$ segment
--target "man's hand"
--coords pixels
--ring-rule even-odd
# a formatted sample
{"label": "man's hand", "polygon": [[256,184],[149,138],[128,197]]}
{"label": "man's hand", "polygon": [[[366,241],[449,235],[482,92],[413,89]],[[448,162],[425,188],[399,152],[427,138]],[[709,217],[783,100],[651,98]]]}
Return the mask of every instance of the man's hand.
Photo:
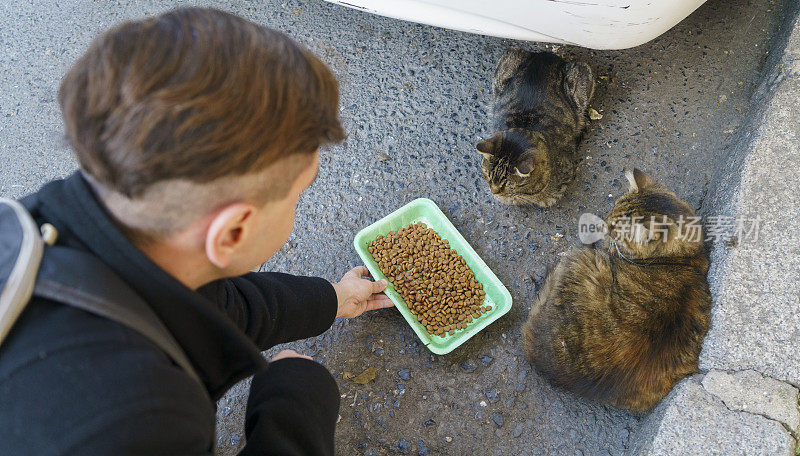
{"label": "man's hand", "polygon": [[336,292],[338,303],[337,317],[348,318],[357,317],[366,311],[390,307],[394,305],[390,299],[381,292],[389,285],[385,279],[374,282],[362,277],[370,277],[368,269],[364,266],[357,266],[346,273],[339,282],[332,284]]}
{"label": "man's hand", "polygon": [[314,361],[313,358],[309,356],[300,354],[293,350],[289,349],[282,350],[272,357],[270,361],[273,362],[283,359],[290,358],[302,358]]}

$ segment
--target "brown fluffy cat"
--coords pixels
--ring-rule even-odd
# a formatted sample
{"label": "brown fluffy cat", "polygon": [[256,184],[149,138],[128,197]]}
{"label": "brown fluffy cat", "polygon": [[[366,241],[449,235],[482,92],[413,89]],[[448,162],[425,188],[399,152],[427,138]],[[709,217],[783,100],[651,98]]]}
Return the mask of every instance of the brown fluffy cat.
{"label": "brown fluffy cat", "polygon": [[603,249],[582,248],[570,251],[550,274],[531,308],[530,315],[522,330],[524,352],[532,364],[556,385],[585,397],[637,412],[649,409],[662,399],[681,378],[697,370],[699,353],[709,325],[711,301],[707,280],[708,260],[699,226],[691,221],[694,213],[688,204],[638,170],[626,173],[631,185],[630,191],[619,198],[606,222],[610,231]]}
{"label": "brown fluffy cat", "polygon": [[499,61],[493,80],[493,91],[495,98],[493,128],[498,132],[489,139],[479,142],[475,148],[484,156],[481,167],[483,176],[498,199],[508,204],[532,204],[544,207],[552,206],[564,193],[567,186],[574,180],[577,147],[585,125],[587,109],[594,91],[594,78],[590,67],[584,63],[571,63],[551,53],[543,52],[532,53],[518,48],[505,51]]}

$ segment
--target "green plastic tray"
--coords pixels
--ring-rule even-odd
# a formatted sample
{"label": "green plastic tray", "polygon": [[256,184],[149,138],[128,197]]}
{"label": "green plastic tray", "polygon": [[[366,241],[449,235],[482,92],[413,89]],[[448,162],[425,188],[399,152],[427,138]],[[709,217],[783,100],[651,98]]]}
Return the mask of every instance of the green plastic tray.
{"label": "green plastic tray", "polygon": [[368,250],[368,244],[376,239],[378,235],[386,235],[390,232],[417,222],[423,222],[438,233],[440,237],[449,241],[450,247],[456,250],[464,259],[485,291],[484,305],[492,305],[492,310],[475,319],[464,329],[443,337],[429,334],[425,328],[411,312],[403,299],[390,282],[385,292],[423,343],[435,354],[447,354],[509,311],[513,301],[508,290],[477,254],[434,202],[426,198],[418,198],[360,231],[354,238],[355,249],[372,275],[377,280],[386,278]]}

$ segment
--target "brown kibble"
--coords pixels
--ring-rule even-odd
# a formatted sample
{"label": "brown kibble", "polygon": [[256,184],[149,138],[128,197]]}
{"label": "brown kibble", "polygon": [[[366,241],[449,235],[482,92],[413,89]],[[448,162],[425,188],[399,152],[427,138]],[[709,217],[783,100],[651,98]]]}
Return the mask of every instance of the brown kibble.
{"label": "brown kibble", "polygon": [[434,230],[421,222],[402,227],[385,235],[378,235],[375,240],[367,244],[368,250],[393,287],[401,296],[411,312],[429,333],[444,337],[463,329],[483,312],[487,311],[486,307],[478,307],[485,293],[464,259],[454,250],[446,239],[442,239]]}

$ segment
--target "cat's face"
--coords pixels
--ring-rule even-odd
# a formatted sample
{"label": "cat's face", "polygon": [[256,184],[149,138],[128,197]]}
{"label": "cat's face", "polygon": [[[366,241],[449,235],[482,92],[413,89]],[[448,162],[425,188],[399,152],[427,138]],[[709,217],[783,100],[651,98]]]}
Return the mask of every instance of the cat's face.
{"label": "cat's face", "polygon": [[522,205],[527,204],[538,204],[535,195],[539,194],[549,181],[550,170],[545,149],[546,145],[539,133],[518,129],[510,129],[496,134],[487,140],[479,142],[476,147],[483,157],[481,168],[482,174],[496,198],[506,204]]}
{"label": "cat's face", "polygon": [[700,221],[687,203],[677,198],[675,194],[660,185],[638,169],[625,171],[630,185],[629,191],[617,200],[611,213],[606,220],[610,232],[605,245],[612,251],[630,260],[658,257],[670,257],[693,256],[703,247],[703,237]]}

